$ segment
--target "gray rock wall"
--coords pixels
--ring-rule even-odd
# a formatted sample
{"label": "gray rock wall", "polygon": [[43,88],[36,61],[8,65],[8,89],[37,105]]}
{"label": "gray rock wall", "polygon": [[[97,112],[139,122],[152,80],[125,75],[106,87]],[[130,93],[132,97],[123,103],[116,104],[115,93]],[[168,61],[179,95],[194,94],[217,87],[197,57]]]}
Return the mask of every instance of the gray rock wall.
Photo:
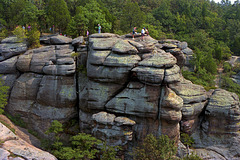
{"label": "gray rock wall", "polygon": [[[51,37],[50,45],[26,51],[26,48],[23,48],[21,43],[16,43],[15,39],[11,38],[3,40],[1,46],[5,49],[0,49],[1,54],[4,56],[5,60],[0,62],[0,74],[3,74],[2,79],[5,80],[6,85],[10,85],[10,91],[9,102],[5,109],[14,116],[19,116],[32,128],[42,136],[45,136],[44,132],[48,129],[52,120],[58,120],[62,122],[67,122],[68,120],[77,116],[77,103],[76,84],[75,71],[76,65],[75,59],[70,55],[74,52],[72,46],[69,44],[72,40],[62,36]],[[60,45],[54,45],[56,44],[62,44]],[[7,50],[8,48],[12,49]]]}
{"label": "gray rock wall", "polygon": [[[239,158],[238,144],[239,140],[239,99],[235,94],[222,90],[217,90],[207,93],[202,86],[196,85],[182,77],[181,68],[185,66],[191,67],[188,60],[192,57],[193,51],[188,47],[186,42],[174,40],[157,41],[146,35],[143,42],[137,35],[134,40],[130,35],[122,36],[108,33],[92,34],[87,43],[82,36],[72,40],[66,37],[54,35],[49,37],[42,37],[41,42],[47,45],[40,48],[26,51],[13,40],[7,39],[0,47],[2,58],[0,65],[0,73],[6,85],[10,86],[9,95],[9,103],[5,110],[14,115],[18,115],[43,137],[45,132],[48,128],[52,120],[58,120],[62,122],[66,122],[75,117],[79,118],[79,131],[91,134],[111,145],[121,145],[125,154],[125,159],[132,159],[127,153],[149,134],[159,135],[165,134],[179,143],[180,131],[191,134],[196,140],[195,148],[211,148],[210,157],[223,157],[230,159]],[[220,150],[224,150],[224,154],[219,155]],[[202,154],[203,150],[199,149],[197,153]],[[8,50],[10,46],[15,49]],[[1,50],[1,46],[6,48]],[[2,56],[6,54],[11,56]]]}

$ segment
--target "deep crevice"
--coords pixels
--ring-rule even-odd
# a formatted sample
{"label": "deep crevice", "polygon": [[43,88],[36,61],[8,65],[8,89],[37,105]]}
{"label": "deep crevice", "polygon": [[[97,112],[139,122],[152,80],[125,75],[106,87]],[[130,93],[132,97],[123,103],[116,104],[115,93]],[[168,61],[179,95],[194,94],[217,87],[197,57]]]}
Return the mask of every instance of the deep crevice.
{"label": "deep crevice", "polygon": [[164,69],[164,76],[162,82],[160,86],[160,91],[158,105],[158,112],[157,119],[155,119],[159,121],[158,132],[157,131],[158,135],[161,135],[161,108],[163,100],[165,94],[165,90],[166,86],[164,83],[165,76],[166,72],[166,69]]}

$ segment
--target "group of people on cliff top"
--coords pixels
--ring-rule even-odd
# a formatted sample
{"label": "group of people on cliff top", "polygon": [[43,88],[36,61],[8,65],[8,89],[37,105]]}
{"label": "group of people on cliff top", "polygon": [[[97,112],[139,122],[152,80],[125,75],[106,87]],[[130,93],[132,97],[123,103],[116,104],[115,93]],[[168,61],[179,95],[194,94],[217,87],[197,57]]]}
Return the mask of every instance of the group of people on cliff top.
{"label": "group of people on cliff top", "polygon": [[[141,31],[141,39],[143,42],[145,34],[147,34],[148,37],[149,33],[148,28],[143,27]],[[137,27],[134,27],[133,29],[132,36],[134,40],[134,36],[137,32]]]}

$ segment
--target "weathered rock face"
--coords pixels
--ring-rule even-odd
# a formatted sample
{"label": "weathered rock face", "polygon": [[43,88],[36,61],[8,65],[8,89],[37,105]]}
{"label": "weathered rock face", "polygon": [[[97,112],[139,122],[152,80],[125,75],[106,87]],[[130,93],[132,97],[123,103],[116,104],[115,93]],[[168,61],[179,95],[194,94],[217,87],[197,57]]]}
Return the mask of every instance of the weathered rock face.
{"label": "weathered rock face", "polygon": [[7,38],[1,41],[0,48],[0,61],[3,61],[14,56],[18,55],[27,51],[27,44],[23,42],[21,44],[19,41],[16,37],[11,37]]}
{"label": "weathered rock face", "polygon": [[113,114],[109,114],[105,112],[100,112],[96,114],[93,114],[92,117],[92,124],[94,124],[92,130],[92,134],[102,140],[107,142],[110,145],[120,145],[126,147],[124,148],[128,147],[125,145],[129,142],[127,141],[131,141],[133,137],[132,138],[133,130],[133,126],[136,124],[135,121],[133,121],[125,117],[117,117]]}
{"label": "weathered rock face", "polygon": [[[46,46],[28,51],[21,55],[12,57],[4,61],[0,62],[1,69],[0,70],[0,74],[4,74],[1,78],[5,80],[6,85],[10,86],[11,94],[10,92],[9,102],[6,108],[7,111],[14,115],[19,115],[35,130],[43,137],[44,133],[48,128],[52,120],[58,120],[62,122],[65,122],[77,116],[77,108],[76,104],[77,100],[76,87],[75,70],[76,66],[74,58],[70,55],[73,53],[73,47],[70,45],[53,45],[51,46]],[[61,41],[67,37],[55,36],[53,41]],[[13,45],[16,43],[10,44],[8,45]],[[65,43],[71,43],[69,41]]]}
{"label": "weathered rock face", "polygon": [[224,134],[224,135],[228,134],[231,135],[235,134],[239,135],[240,126],[239,124],[240,118],[239,99],[237,95],[233,93],[231,93],[221,89],[218,89],[213,92],[206,109],[205,112],[205,118],[204,123],[202,123],[203,128],[204,126],[204,131],[208,134],[215,134],[219,135]]}
{"label": "weathered rock face", "polygon": [[29,160],[34,159],[39,160],[43,159],[54,160],[58,160],[54,156],[31,145],[21,139],[17,136],[9,129],[0,122],[0,140],[1,144],[0,149],[0,159],[3,160],[10,160],[15,159],[22,160],[26,159]]}
{"label": "weathered rock face", "polygon": [[234,93],[228,92],[224,90],[220,89],[216,89],[212,94],[206,107],[204,117],[200,125],[200,128],[192,135],[195,140],[195,147],[200,148],[205,148],[210,151],[204,153],[202,149],[196,150],[199,155],[203,155],[203,157],[209,157],[213,159],[219,159],[215,157],[219,157],[222,159],[239,159],[240,152],[239,149],[240,145],[239,124],[240,118],[239,100],[238,96]]}
{"label": "weathered rock face", "polygon": [[[27,51],[23,54],[12,57],[0,62],[0,74],[3,74],[2,79],[6,80],[5,84],[10,86],[9,104],[6,108],[12,115],[19,115],[36,131],[43,137],[52,120],[58,120],[62,122],[66,122],[78,114],[80,131],[89,133],[111,145],[121,145],[125,154],[125,159],[132,159],[126,154],[149,134],[159,135],[165,134],[179,142],[180,131],[192,134],[195,139],[196,147],[210,149],[209,154],[210,158],[221,158],[230,159],[239,158],[239,124],[240,120],[239,101],[236,95],[223,90],[216,90],[208,94],[202,86],[196,85],[182,77],[180,68],[188,64],[188,59],[193,53],[186,43],[174,40],[157,41],[146,35],[143,42],[138,35],[133,40],[131,35],[120,36],[108,33],[89,35],[89,42],[85,42],[83,37],[74,38],[71,47],[71,40],[57,35],[42,38],[41,42],[50,45]],[[198,149],[197,153],[205,158],[209,155],[203,154],[204,150]],[[0,150],[1,155],[8,155],[6,151]],[[216,153],[223,151],[222,156]],[[76,60],[72,55],[77,56]],[[77,52],[72,54],[73,50]]]}
{"label": "weathered rock face", "polygon": [[[178,141],[180,133],[180,128],[179,123],[182,119],[182,115],[181,111],[184,103],[183,99],[167,86],[171,84],[175,84],[181,81],[180,67],[177,65],[178,59],[170,53],[163,50],[177,48],[177,46],[172,44],[166,44],[162,45],[148,36],[142,41],[136,37],[135,40],[129,39],[128,36],[124,37],[120,37],[115,35],[96,34],[91,36],[89,40],[89,49],[87,63],[87,76],[79,72],[79,102],[80,110],[79,114],[80,124],[80,129],[85,132],[93,134],[112,145],[123,145],[125,150],[131,146],[136,144],[138,140],[142,140],[146,135],[151,133],[155,135],[167,134],[170,137]],[[126,118],[125,119],[130,119],[134,122],[128,130],[136,141],[126,140],[122,133],[122,128],[115,124],[116,119],[115,114]],[[104,123],[93,118],[97,116],[104,117]],[[180,63],[184,63],[184,59],[179,58]],[[111,138],[114,134],[118,135],[113,139]],[[94,124],[92,121],[94,119]]]}
{"label": "weathered rock face", "polygon": [[64,76],[69,75],[73,75],[75,72],[75,68],[76,66],[74,60],[71,56],[73,50],[69,45],[65,45],[63,46],[52,46],[40,47],[42,48],[27,51],[27,52],[19,57],[19,61],[17,63],[17,68],[22,72],[32,72],[41,74],[56,75],[62,75]]}
{"label": "weathered rock face", "polygon": [[72,43],[72,39],[64,36],[58,35],[50,35],[48,36],[44,36],[40,38],[40,42],[44,44],[60,45],[68,44]]}
{"label": "weathered rock face", "polygon": [[180,78],[180,82],[174,84],[170,84],[170,86],[169,87],[179,96],[183,99],[182,118],[181,125],[183,133],[184,132],[188,133],[192,133],[196,128],[198,124],[199,120],[198,116],[202,111],[206,102],[207,98],[207,94],[205,90],[202,86],[196,85],[189,81],[182,78]]}

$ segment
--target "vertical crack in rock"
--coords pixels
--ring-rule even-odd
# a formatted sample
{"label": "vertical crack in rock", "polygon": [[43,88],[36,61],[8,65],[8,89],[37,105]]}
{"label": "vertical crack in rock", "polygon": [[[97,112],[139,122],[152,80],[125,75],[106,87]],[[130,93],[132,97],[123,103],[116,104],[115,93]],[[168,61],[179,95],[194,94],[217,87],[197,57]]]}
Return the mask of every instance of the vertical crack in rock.
{"label": "vertical crack in rock", "polygon": [[[75,79],[76,89],[76,93],[77,97],[76,100],[76,104],[77,114],[78,112],[79,113],[80,108],[79,105],[79,84],[78,86],[79,82],[78,80],[79,76],[78,71],[75,71],[74,79]],[[76,68],[75,66],[76,70],[78,66],[78,58],[76,58],[75,62]],[[78,114],[77,115],[78,120],[79,118],[79,114]]]}
{"label": "vertical crack in rock", "polygon": [[159,100],[158,107],[158,115],[157,119],[159,122],[158,130],[158,134],[161,135],[161,107],[163,100],[165,92],[164,82],[166,71],[166,69],[164,69],[164,75],[163,80],[160,86],[161,87],[160,90]]}
{"label": "vertical crack in rock", "polygon": [[207,107],[209,103],[210,97],[215,93],[215,89],[211,94],[212,95],[209,95],[206,101],[207,101],[204,106],[201,113],[199,115],[199,125],[201,130],[204,130],[205,129],[203,125],[202,125],[205,120],[205,115],[206,113],[204,112],[207,112]]}

